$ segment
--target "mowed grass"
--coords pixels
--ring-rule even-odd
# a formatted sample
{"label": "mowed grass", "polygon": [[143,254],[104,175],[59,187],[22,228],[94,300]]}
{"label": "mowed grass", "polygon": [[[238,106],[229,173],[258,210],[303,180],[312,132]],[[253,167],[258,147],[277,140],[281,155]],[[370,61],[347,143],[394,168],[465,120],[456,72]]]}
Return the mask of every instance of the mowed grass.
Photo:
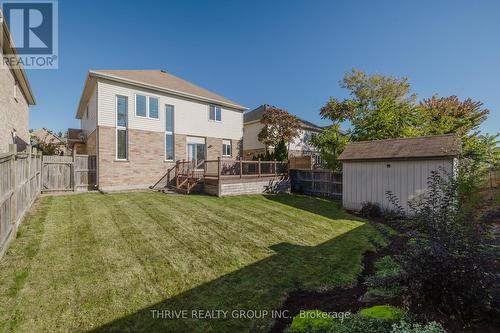
{"label": "mowed grass", "polygon": [[[42,197],[21,226],[18,237],[0,262],[0,331],[39,332],[75,331],[216,332],[266,331],[274,324],[271,315],[264,312],[278,309],[289,291],[295,289],[325,289],[354,284],[360,271],[363,252],[374,249],[373,242],[385,242],[374,228],[344,212],[337,201],[293,195],[246,196],[221,198],[197,195],[181,196],[148,192],[105,194],[89,193],[77,195]],[[196,319],[192,310],[222,310],[218,319]],[[183,319],[155,318],[153,310],[163,310],[164,316],[177,310],[185,310]],[[249,318],[253,313],[264,318]]]}

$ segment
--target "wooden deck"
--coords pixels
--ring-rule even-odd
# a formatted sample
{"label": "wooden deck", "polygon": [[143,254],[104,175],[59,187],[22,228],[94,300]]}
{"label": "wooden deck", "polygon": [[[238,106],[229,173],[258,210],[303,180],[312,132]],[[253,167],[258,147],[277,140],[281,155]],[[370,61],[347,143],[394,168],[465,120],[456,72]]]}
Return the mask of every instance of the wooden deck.
{"label": "wooden deck", "polygon": [[250,161],[218,158],[217,160],[205,160],[197,164],[193,161],[177,161],[175,166],[168,171],[166,175],[166,187],[173,189],[180,193],[203,192],[210,194],[219,196],[245,194],[254,194],[266,192],[288,192],[290,184],[288,180],[288,163],[279,161]]}

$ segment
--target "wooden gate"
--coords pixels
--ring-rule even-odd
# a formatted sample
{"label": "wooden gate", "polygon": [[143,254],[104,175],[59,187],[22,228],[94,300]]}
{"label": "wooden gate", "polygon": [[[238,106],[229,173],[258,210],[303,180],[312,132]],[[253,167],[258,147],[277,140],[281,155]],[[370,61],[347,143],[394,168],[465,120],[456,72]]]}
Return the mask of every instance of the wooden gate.
{"label": "wooden gate", "polygon": [[81,191],[94,190],[96,183],[96,156],[90,155],[56,156],[44,156],[42,160],[42,192],[57,191]]}

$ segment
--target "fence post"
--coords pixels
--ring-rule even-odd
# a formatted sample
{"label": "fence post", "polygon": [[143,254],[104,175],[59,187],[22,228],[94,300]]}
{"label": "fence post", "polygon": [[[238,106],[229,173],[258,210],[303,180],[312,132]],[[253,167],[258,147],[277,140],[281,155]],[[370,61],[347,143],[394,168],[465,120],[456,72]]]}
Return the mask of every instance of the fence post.
{"label": "fence post", "polygon": [[178,161],[180,160],[176,161],[175,170],[176,186],[177,189],[179,186],[179,165],[180,161]]}
{"label": "fence post", "polygon": [[10,213],[11,235],[11,239],[15,239],[17,231],[16,229],[17,209],[17,175],[16,177],[17,171],[17,165],[16,161],[17,155],[17,144],[9,144],[9,151],[12,155],[10,162],[11,178],[11,182],[10,180],[12,190],[10,203],[11,205],[10,209]]}
{"label": "fence post", "polygon": [[258,161],[258,176],[260,179],[261,175],[261,158],[259,158]]}
{"label": "fence post", "polygon": [[42,192],[43,174],[43,156],[42,151],[39,151],[38,154],[37,163],[38,163],[37,167],[38,177],[38,186],[40,194]]}
{"label": "fence post", "polygon": [[218,163],[218,178],[220,181],[221,171],[221,157],[219,157],[221,156],[217,157]]}
{"label": "fence post", "polygon": [[72,162],[73,160],[72,167],[71,171],[72,169],[73,187],[73,192],[77,191],[76,190],[76,152],[75,148],[72,152]]}
{"label": "fence post", "polygon": [[278,176],[277,175],[277,162],[275,158],[274,160],[274,164],[273,162],[274,168],[274,177]]}
{"label": "fence post", "polygon": [[27,160],[25,174],[25,188],[27,188],[27,197],[30,203],[31,201],[31,188],[30,184],[31,170],[31,163],[32,149],[31,145],[27,145],[26,150],[28,155]]}
{"label": "fence post", "polygon": [[243,168],[243,164],[241,156],[240,155],[239,162],[239,167],[240,175],[240,179],[242,178]]}

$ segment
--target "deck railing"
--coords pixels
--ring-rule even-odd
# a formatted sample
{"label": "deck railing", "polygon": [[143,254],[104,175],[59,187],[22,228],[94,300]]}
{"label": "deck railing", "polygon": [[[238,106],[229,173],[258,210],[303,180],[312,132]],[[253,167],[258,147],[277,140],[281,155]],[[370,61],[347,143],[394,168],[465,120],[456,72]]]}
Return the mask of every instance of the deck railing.
{"label": "deck railing", "polygon": [[202,179],[215,179],[219,180],[223,179],[240,178],[282,177],[287,176],[289,172],[289,166],[288,161],[277,161],[247,160],[223,158],[219,158],[210,160],[203,160],[199,162],[193,160],[189,161],[184,160],[176,162],[174,166],[167,171],[157,183],[149,188],[155,188],[160,184],[164,184],[164,186],[174,186],[178,189],[187,189],[188,193],[191,187],[195,186],[198,181]]}
{"label": "deck railing", "polygon": [[219,179],[224,178],[247,178],[274,177],[283,176],[288,174],[288,162],[275,160],[271,161],[254,160],[229,159],[219,158],[216,160],[208,160],[204,161],[204,178],[215,178]]}
{"label": "deck railing", "polygon": [[274,160],[272,161],[231,159],[220,158],[212,160],[204,160],[200,162],[184,160],[176,162],[176,176],[186,177],[209,178],[232,178],[257,177],[282,176],[288,174],[288,162]]}

